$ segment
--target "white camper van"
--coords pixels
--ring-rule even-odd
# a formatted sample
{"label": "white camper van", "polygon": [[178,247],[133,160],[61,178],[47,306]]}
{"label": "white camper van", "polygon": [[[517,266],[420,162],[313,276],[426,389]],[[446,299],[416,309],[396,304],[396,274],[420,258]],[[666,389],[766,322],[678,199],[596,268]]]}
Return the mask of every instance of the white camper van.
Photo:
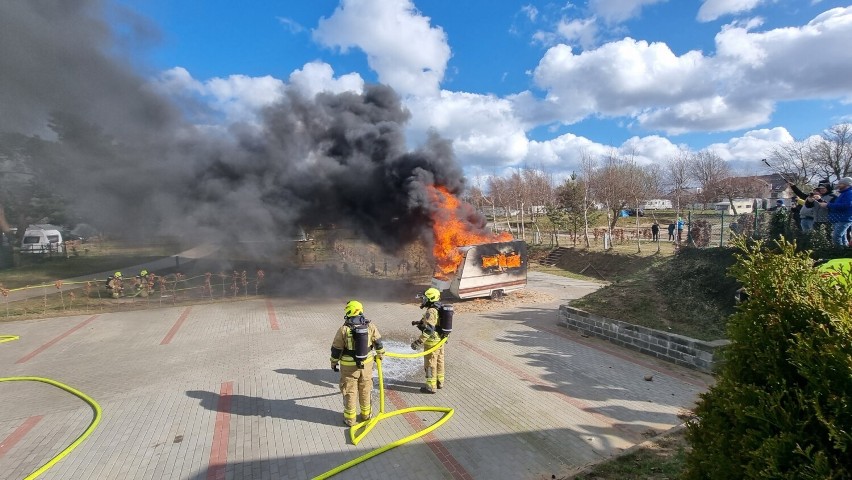
{"label": "white camper van", "polygon": [[62,235],[58,228],[50,225],[38,225],[34,226],[30,225],[25,232],[21,246],[21,253],[37,254],[60,253],[64,251],[64,245]]}
{"label": "white camper van", "polygon": [[672,209],[673,207],[671,200],[665,199],[654,199],[645,201],[642,207],[642,210],[651,210]]}
{"label": "white camper van", "polygon": [[431,285],[440,290],[448,290],[451,294],[460,299],[487,297],[498,298],[507,293],[525,288],[527,284],[527,277],[528,259],[525,241],[511,241],[458,247],[463,258],[456,271],[449,279],[432,278]]}

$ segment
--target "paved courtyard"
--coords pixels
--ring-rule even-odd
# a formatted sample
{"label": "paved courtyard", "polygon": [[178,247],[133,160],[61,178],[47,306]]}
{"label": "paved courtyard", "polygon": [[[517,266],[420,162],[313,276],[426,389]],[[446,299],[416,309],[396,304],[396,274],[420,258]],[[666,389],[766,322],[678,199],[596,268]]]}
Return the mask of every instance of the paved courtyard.
{"label": "paved courtyard", "polygon": [[[20,335],[20,340],[0,344],[0,377],[43,376],[68,384],[94,398],[103,408],[103,419],[92,435],[40,479],[309,479],[374,449],[406,436],[438,420],[440,413],[409,413],[380,422],[357,447],[348,443],[347,429],[343,426],[337,374],[329,369],[329,346],[348,297],[328,299],[303,294],[218,303],[1,323],[0,335]],[[556,324],[558,304],[596,289],[594,284],[530,272],[530,289],[548,300],[535,303],[508,303],[502,308],[457,314],[447,351],[447,385],[435,395],[421,394],[422,360],[385,359],[387,411],[421,405],[454,407],[456,415],[429,435],[382,454],[333,477],[344,479],[548,479],[567,475],[679,424],[678,413],[691,406],[711,378],[568,331]],[[22,479],[67,446],[90,424],[93,409],[77,397],[42,383],[2,382],[0,392],[0,479]],[[407,353],[417,330],[409,324],[421,314],[415,303],[377,290],[357,297],[392,349]]]}

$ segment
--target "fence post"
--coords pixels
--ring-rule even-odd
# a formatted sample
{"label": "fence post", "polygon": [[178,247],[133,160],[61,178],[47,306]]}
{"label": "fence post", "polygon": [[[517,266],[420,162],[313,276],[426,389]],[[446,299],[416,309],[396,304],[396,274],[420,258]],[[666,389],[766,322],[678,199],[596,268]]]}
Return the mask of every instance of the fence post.
{"label": "fence post", "polygon": [[721,212],[721,220],[720,239],[720,243],[719,248],[723,247],[724,231],[724,222],[725,212],[723,209]]}

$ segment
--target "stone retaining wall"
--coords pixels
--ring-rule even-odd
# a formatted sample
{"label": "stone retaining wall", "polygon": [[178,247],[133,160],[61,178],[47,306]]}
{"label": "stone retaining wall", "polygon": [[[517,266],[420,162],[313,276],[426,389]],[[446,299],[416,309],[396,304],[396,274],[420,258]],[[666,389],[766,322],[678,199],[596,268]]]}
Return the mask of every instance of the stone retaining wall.
{"label": "stone retaining wall", "polygon": [[669,333],[599,316],[562,304],[559,310],[559,323],[567,328],[610,341],[615,344],[683,366],[708,373],[712,372],[714,365],[714,353],[722,346],[729,344],[729,340],[702,341],[680,335]]}

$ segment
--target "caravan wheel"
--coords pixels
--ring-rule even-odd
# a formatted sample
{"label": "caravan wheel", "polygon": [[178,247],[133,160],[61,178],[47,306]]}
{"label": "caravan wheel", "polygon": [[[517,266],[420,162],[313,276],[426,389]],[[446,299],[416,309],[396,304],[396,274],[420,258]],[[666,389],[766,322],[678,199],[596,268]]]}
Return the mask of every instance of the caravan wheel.
{"label": "caravan wheel", "polygon": [[491,292],[490,299],[493,300],[500,300],[504,295],[504,291],[501,289],[497,289],[499,290],[494,290]]}

